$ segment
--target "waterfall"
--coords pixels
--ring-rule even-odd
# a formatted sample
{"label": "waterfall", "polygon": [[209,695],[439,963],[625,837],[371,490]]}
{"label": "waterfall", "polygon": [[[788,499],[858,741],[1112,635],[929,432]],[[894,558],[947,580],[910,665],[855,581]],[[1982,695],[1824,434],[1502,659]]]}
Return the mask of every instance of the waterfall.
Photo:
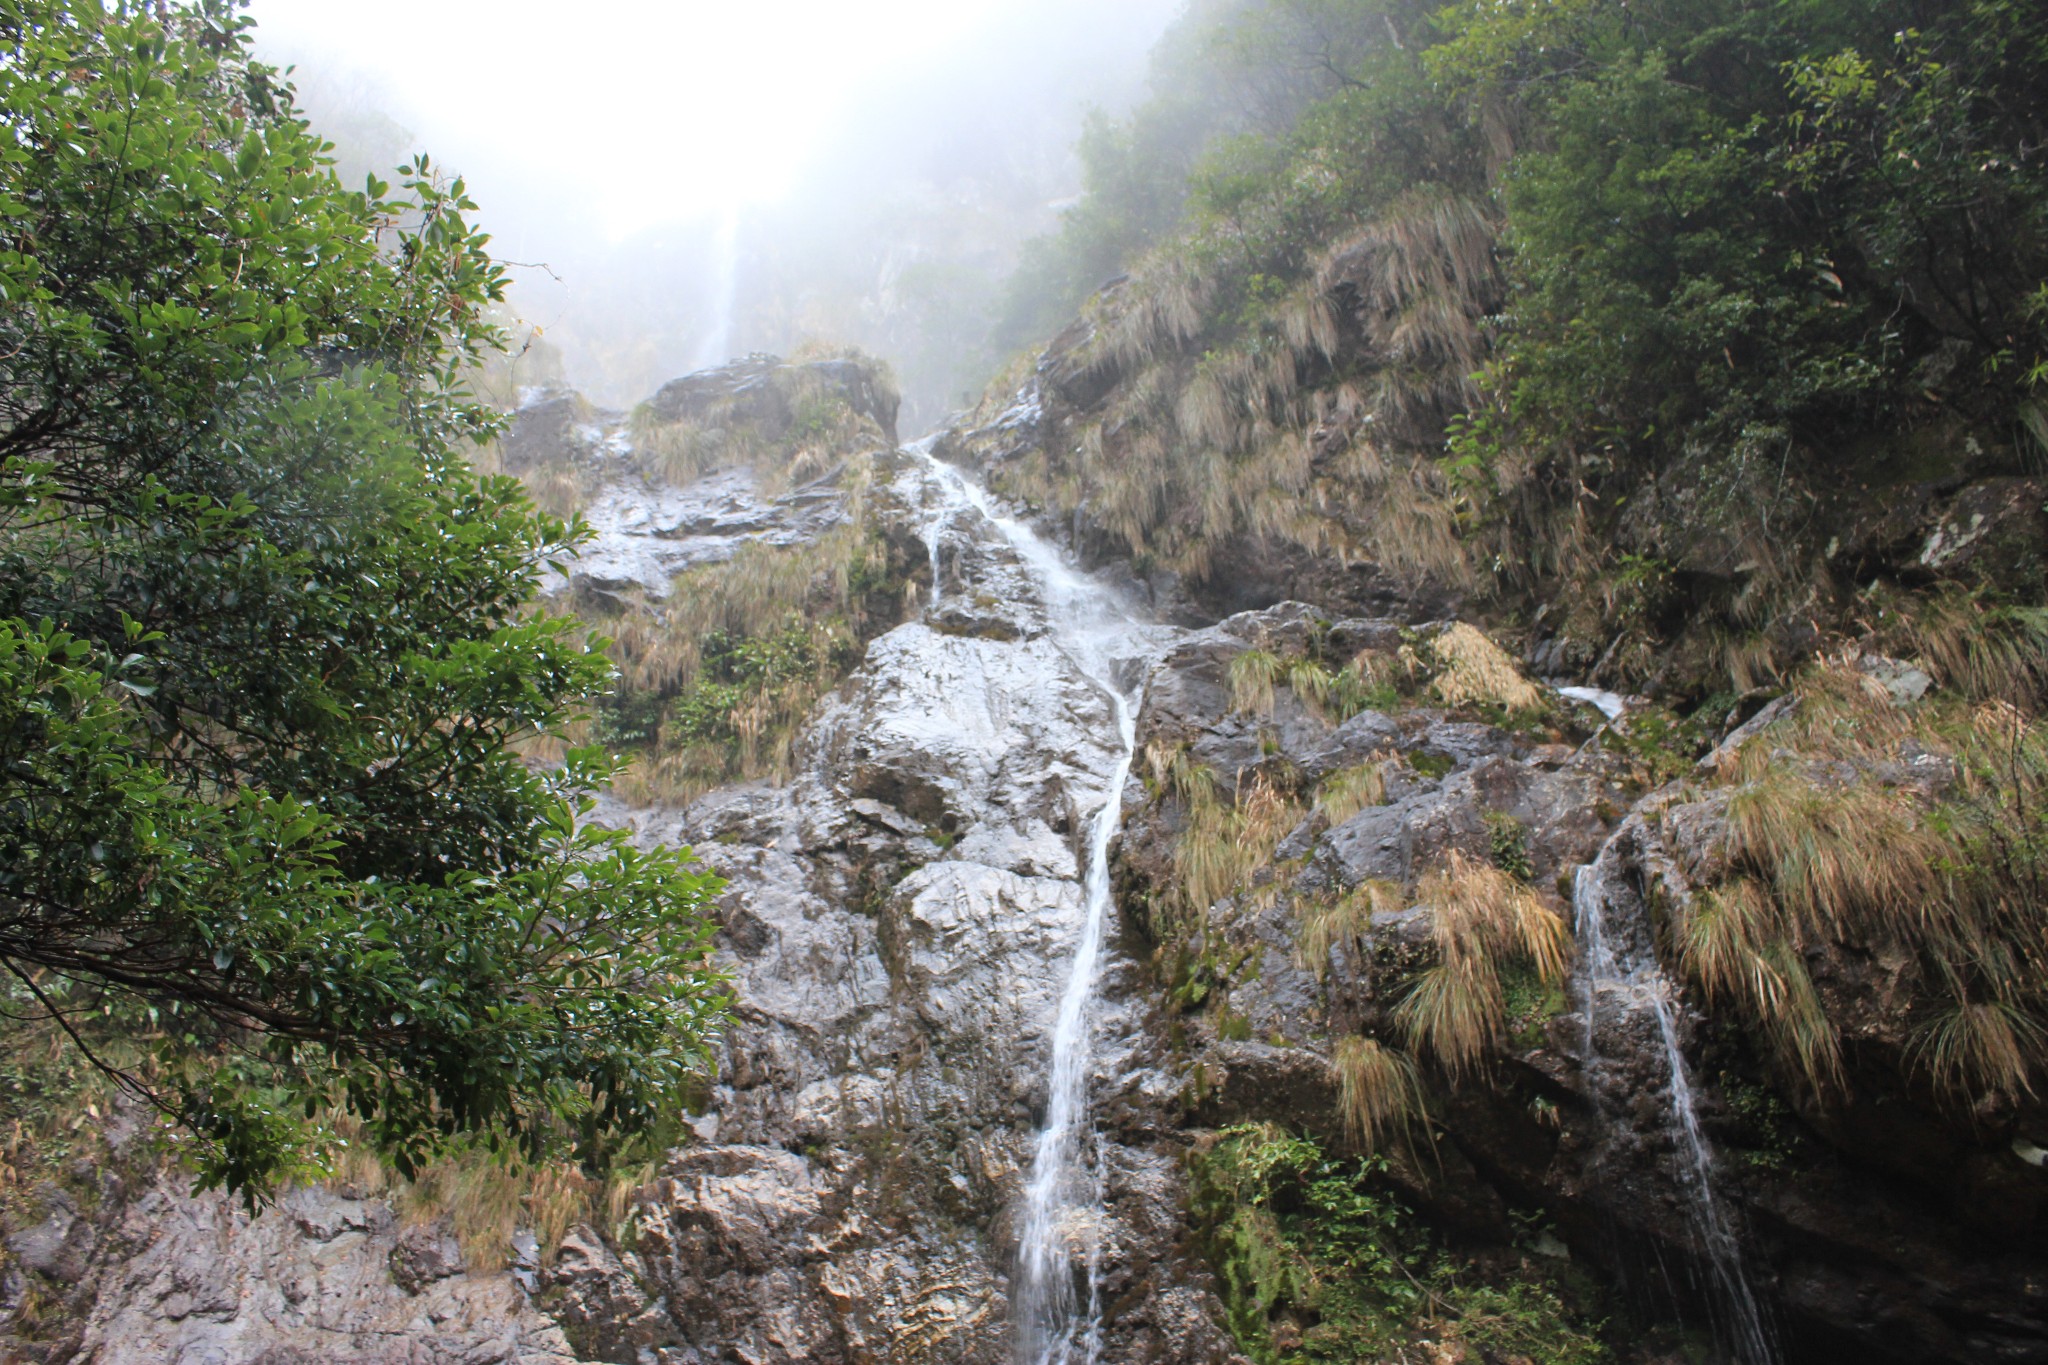
{"label": "waterfall", "polygon": [[1677,1024],[1674,985],[1657,960],[1646,916],[1634,889],[1620,885],[1619,832],[1602,847],[1593,864],[1576,869],[1573,885],[1574,922],[1581,946],[1584,1023],[1584,1063],[1596,1095],[1600,1086],[1595,1024],[1603,1002],[1618,1001],[1622,1009],[1647,1008],[1656,1020],[1668,1078],[1670,1134],[1683,1160],[1678,1174],[1693,1231],[1706,1253],[1717,1334],[1737,1365],[1775,1365],[1779,1357],[1775,1337],[1745,1272],[1739,1236],[1714,1191],[1712,1152],[1699,1122],[1690,1069],[1681,1048]]}
{"label": "waterfall", "polygon": [[1051,637],[1070,662],[1108,701],[1115,729],[1117,758],[1105,785],[1102,804],[1088,821],[1083,886],[1083,919],[1072,966],[1053,1027],[1046,1119],[1037,1139],[1020,1219],[1019,1251],[1013,1304],[1019,1365],[1093,1365],[1101,1354],[1100,1256],[1104,1214],[1102,1183],[1088,1110],[1087,1082],[1092,1043],[1092,1010],[1111,905],[1110,850],[1121,823],[1122,797],[1132,769],[1136,731],[1135,697],[1118,682],[1119,665],[1128,662],[1134,637],[1146,632],[1109,589],[1071,567],[1055,547],[997,507],[987,493],[957,469],[935,458],[928,442],[908,448],[929,465],[943,504],[926,532],[933,565],[933,602],[940,598],[938,539],[962,512],[974,511],[1008,543],[1044,594]]}
{"label": "waterfall", "polygon": [[943,597],[941,548],[943,537],[950,528],[955,508],[949,504],[944,504],[924,525],[923,536],[927,549],[931,584],[928,606],[936,609]]}
{"label": "waterfall", "polygon": [[739,223],[737,210],[729,208],[723,213],[712,240],[710,268],[711,278],[712,325],[698,351],[693,369],[707,369],[721,365],[732,358],[734,315],[736,310],[739,263],[738,241]]}

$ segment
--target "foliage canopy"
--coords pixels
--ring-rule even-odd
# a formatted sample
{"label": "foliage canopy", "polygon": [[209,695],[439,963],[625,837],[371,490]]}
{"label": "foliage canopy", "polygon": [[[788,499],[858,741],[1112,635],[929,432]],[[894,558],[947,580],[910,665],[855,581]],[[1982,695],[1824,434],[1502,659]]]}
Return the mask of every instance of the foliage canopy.
{"label": "foliage canopy", "polygon": [[493,430],[492,414],[464,397],[462,370],[500,342],[486,314],[505,284],[463,189],[420,157],[389,184],[344,189],[278,73],[250,59],[246,21],[231,0],[105,9],[93,0],[8,0],[0,9],[0,778],[0,958],[18,1002],[55,1014],[81,1044],[109,1013],[160,1044],[123,1082],[175,1116],[199,1141],[202,1180],[261,1196],[292,1169],[306,1116],[345,1103],[407,1173],[454,1131],[503,1129],[534,1145],[568,1125],[588,1148],[651,1119],[699,1064],[722,1002],[700,911],[718,885],[683,853],[644,852],[585,819],[612,762],[593,749],[540,773],[506,750],[514,737],[555,730],[609,684],[612,670],[570,622],[528,611],[549,562],[574,551],[584,531],[538,513],[514,480],[472,474],[458,450]]}

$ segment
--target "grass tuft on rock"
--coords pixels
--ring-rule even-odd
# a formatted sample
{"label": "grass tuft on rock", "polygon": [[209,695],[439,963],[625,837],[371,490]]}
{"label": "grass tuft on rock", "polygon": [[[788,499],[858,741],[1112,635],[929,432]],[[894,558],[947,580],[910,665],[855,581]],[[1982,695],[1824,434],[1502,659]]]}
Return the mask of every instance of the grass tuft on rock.
{"label": "grass tuft on rock", "polygon": [[1337,1081],[1340,1117],[1345,1141],[1354,1151],[1369,1154],[1403,1142],[1414,1125],[1427,1119],[1426,1098],[1413,1059],[1372,1039],[1349,1034],[1336,1040],[1330,1065]]}
{"label": "grass tuft on rock", "polygon": [[1437,961],[1417,976],[1394,1014],[1412,1049],[1429,1053],[1455,1078],[1480,1068],[1505,1035],[1506,1013],[1501,969],[1510,964],[1525,965],[1542,983],[1557,984],[1568,975],[1573,949],[1569,927],[1526,886],[1497,867],[1453,849],[1441,867],[1421,879],[1416,895],[1434,913],[1432,935]]}

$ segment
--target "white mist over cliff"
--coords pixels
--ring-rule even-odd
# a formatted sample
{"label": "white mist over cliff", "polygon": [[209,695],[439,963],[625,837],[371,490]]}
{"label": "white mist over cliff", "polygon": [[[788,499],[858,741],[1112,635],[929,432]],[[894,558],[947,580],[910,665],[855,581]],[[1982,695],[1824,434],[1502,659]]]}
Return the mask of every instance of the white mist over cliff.
{"label": "white mist over cliff", "polygon": [[[715,352],[788,348],[810,340],[888,349],[915,396],[920,348],[942,356],[962,349],[950,335],[925,348],[904,341],[909,331],[954,328],[1007,268],[1019,241],[1053,223],[1053,204],[1078,188],[1071,148],[1086,105],[1123,103],[1137,91],[1146,51],[1178,9],[1178,0],[879,0],[858,6],[802,0],[785,5],[602,3],[571,12],[529,1],[256,0],[259,50],[274,62],[298,64],[302,100],[350,161],[421,148],[466,177],[503,258],[517,263],[516,311],[566,351],[572,379],[605,401],[628,403]],[[915,306],[940,317],[938,324],[899,316]],[[925,385],[942,396],[958,375]]]}

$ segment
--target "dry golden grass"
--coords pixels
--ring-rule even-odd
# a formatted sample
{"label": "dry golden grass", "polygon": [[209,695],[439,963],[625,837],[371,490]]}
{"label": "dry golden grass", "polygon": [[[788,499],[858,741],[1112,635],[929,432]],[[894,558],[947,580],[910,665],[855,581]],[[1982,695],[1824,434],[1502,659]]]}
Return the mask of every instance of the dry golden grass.
{"label": "dry golden grass", "polygon": [[1759,632],[1743,636],[1726,636],[1721,641],[1722,660],[1731,684],[1738,694],[1748,694],[1761,687],[1778,683],[1782,676],[1771,640],[1766,634]]}
{"label": "dry golden grass", "polygon": [[1188,782],[1196,794],[1188,810],[1187,824],[1174,850],[1175,881],[1182,909],[1199,921],[1215,903],[1249,888],[1255,875],[1270,864],[1275,846],[1301,820],[1301,808],[1263,775],[1258,775],[1229,806],[1217,798],[1214,781]]}
{"label": "dry golden grass", "polygon": [[1982,1002],[1954,1000],[1923,1027],[1916,1038],[1916,1051],[1937,1084],[1955,1095],[1975,1097],[1998,1091],[2014,1099],[2035,1094],[2030,1074],[2048,1051],[2048,1030],[2018,1007],[2000,1001]]}
{"label": "dry golden grass", "polygon": [[1709,1005],[1732,999],[1762,1008],[1774,1003],[1783,995],[1783,983],[1762,955],[1765,946],[1786,933],[1786,927],[1767,889],[1750,878],[1739,878],[1716,889],[1698,893],[1675,922],[1681,966],[1700,984]]}
{"label": "dry golden grass", "polygon": [[1498,223],[1485,203],[1438,187],[1419,187],[1403,194],[1362,230],[1333,248],[1317,271],[1318,290],[1326,295],[1349,283],[1361,284],[1368,334],[1375,347],[1389,362],[1378,372],[1383,382],[1374,407],[1382,420],[1411,421],[1470,402],[1474,395],[1471,377],[1483,366],[1487,351],[1484,321],[1501,286],[1494,252]]}
{"label": "dry golden grass", "polygon": [[1233,711],[1245,714],[1271,714],[1275,703],[1275,686],[1285,673],[1285,662],[1271,651],[1263,648],[1252,648],[1242,652],[1231,660],[1227,673]]}
{"label": "dry golden grass", "polygon": [[525,471],[520,477],[535,505],[548,514],[566,520],[572,518],[584,509],[592,492],[596,491],[596,476],[586,465],[539,465]]}
{"label": "dry golden grass", "polygon": [[1842,1073],[1839,1032],[1825,1014],[1790,927],[1767,888],[1751,878],[1739,878],[1721,887],[1696,894],[1673,915],[1681,966],[1701,987],[1708,1004],[1732,1003],[1759,1019],[1780,1059],[1802,1076],[1815,1094],[1827,1094],[1841,1087]]}
{"label": "dry golden grass", "polygon": [[[1901,955],[1920,966],[1920,999],[1899,1006],[1928,1012],[1912,1055],[1938,1090],[1965,1104],[1989,1092],[2028,1093],[2034,1068],[2048,1059],[2048,942],[2041,931],[2041,906],[2048,901],[2048,849],[2040,813],[2048,807],[2048,727],[2020,704],[1992,695],[2026,673],[2008,660],[1981,672],[1989,655],[1959,639],[1977,605],[1954,601],[1918,609],[1914,626],[1926,660],[1949,680],[1926,699],[1903,706],[1853,666],[1857,650],[1818,662],[1798,680],[1794,711],[1721,765],[1718,776],[1731,785],[1726,846],[1732,877],[1699,893],[1673,917],[1682,963],[1712,999],[1729,999],[1751,1017],[1819,1095],[1840,1082],[1840,1042],[1805,965],[1804,948],[1825,942]],[[1913,754],[1947,760],[1930,769],[1935,784],[1885,785],[1890,766]],[[1903,632],[1896,611],[1886,629]]]}
{"label": "dry golden grass", "polygon": [[1306,360],[1315,355],[1327,360],[1335,355],[1340,341],[1336,310],[1327,294],[1311,286],[1295,290],[1281,306],[1277,317],[1282,335],[1298,360]]}
{"label": "dry golden grass", "polygon": [[503,1268],[509,1261],[513,1233],[521,1227],[532,1231],[545,1259],[551,1256],[571,1227],[592,1219],[600,1187],[568,1163],[527,1164],[478,1152],[446,1159],[421,1173],[420,1179],[398,1193],[400,1214],[413,1223],[448,1219],[470,1269],[487,1272]]}
{"label": "dry golden grass", "polygon": [[1543,982],[1556,985],[1566,979],[1573,950],[1571,932],[1563,920],[1546,908],[1530,889],[1493,865],[1452,850],[1443,866],[1424,877],[1417,887],[1418,899],[1434,911],[1432,934],[1438,963],[1420,974],[1395,1013],[1414,1049],[1429,1051],[1454,1077],[1481,1066],[1505,1031],[1505,1003],[1499,968],[1511,962],[1526,963]]}
{"label": "dry golden grass", "polygon": [[1971,701],[2002,700],[2031,713],[2048,691],[2048,609],[1995,607],[1966,590],[1955,588],[1911,597],[1889,596],[1879,603],[1885,618],[1874,639],[1880,648],[1917,659],[1945,686]]}
{"label": "dry golden grass", "polygon": [[532,1231],[544,1257],[551,1257],[570,1228],[586,1221],[615,1229],[623,1218],[620,1184],[645,1185],[652,1171],[640,1168],[618,1172],[607,1182],[591,1181],[573,1163],[558,1160],[530,1161],[509,1149],[494,1153],[481,1144],[462,1145],[446,1153],[408,1181],[392,1172],[365,1136],[361,1121],[346,1113],[332,1118],[326,1158],[327,1181],[349,1188],[358,1197],[387,1199],[405,1222],[414,1225],[446,1220],[460,1244],[466,1264],[474,1271],[489,1272],[503,1268],[510,1260],[512,1236],[521,1228]]}
{"label": "dry golden grass", "polygon": [[1502,1036],[1505,1003],[1499,976],[1474,954],[1452,960],[1443,960],[1418,975],[1396,1012],[1396,1023],[1407,1035],[1411,1048],[1429,1051],[1454,1080],[1481,1067]]}
{"label": "dry golden grass", "polygon": [[1403,898],[1399,887],[1387,881],[1370,879],[1334,897],[1307,899],[1299,906],[1295,941],[1295,961],[1322,981],[1329,969],[1332,950],[1340,945],[1347,947],[1358,961],[1375,912],[1402,909]]}
{"label": "dry golden grass", "polygon": [[1372,1153],[1403,1142],[1415,1124],[1426,1121],[1426,1098],[1413,1059],[1372,1039],[1347,1034],[1335,1042],[1331,1064],[1338,1086],[1340,1115],[1346,1142],[1359,1152]]}
{"label": "dry golden grass", "polygon": [[1392,756],[1377,756],[1368,762],[1336,771],[1326,776],[1318,787],[1314,808],[1333,826],[1344,822],[1365,809],[1384,804],[1386,799],[1386,763]]}
{"label": "dry golden grass", "polygon": [[1524,677],[1512,658],[1478,629],[1464,622],[1455,623],[1430,643],[1439,669],[1431,685],[1434,692],[1449,707],[1476,703],[1501,705],[1511,710],[1533,710],[1544,704],[1545,694]]}
{"label": "dry golden grass", "polygon": [[1327,717],[1327,709],[1338,689],[1338,678],[1327,667],[1314,659],[1299,658],[1288,661],[1284,671],[1285,685],[1314,713]]}
{"label": "dry golden grass", "polygon": [[1802,932],[1836,938],[1847,935],[1911,937],[1923,927],[1941,892],[1938,867],[1946,852],[1943,840],[1920,819],[1906,797],[1865,782],[1825,787],[1782,769],[1744,785],[1731,796],[1728,808],[1728,853],[1734,864],[1751,869],[1769,883],[1774,898]]}
{"label": "dry golden grass", "polygon": [[1118,290],[1093,302],[1097,331],[1094,344],[1098,358],[1115,360],[1126,372],[1136,371],[1177,350],[1200,334],[1213,286],[1191,254],[1168,247],[1152,253],[1132,268],[1130,279]]}
{"label": "dry golden grass", "polygon": [[774,631],[794,617],[815,620],[822,631],[838,630],[827,618],[850,613],[862,625],[852,587],[861,574],[873,572],[885,551],[861,525],[842,525],[806,545],[787,547],[746,544],[729,560],[680,575],[667,602],[604,623],[614,642],[609,652],[621,670],[623,685],[630,691],[671,691],[685,684],[699,669],[703,640],[715,632],[756,638]]}

